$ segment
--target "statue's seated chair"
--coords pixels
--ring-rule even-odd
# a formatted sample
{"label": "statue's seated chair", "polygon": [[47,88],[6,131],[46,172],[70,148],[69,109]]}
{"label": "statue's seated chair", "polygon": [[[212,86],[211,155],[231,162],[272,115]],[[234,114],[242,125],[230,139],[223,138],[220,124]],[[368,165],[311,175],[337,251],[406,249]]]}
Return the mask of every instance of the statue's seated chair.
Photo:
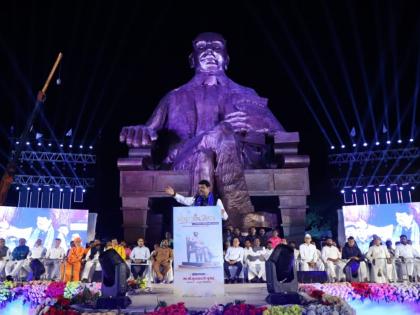
{"label": "statue's seated chair", "polygon": [[[309,157],[298,154],[299,134],[295,132],[278,132],[271,137],[260,134],[250,134],[244,138],[244,142],[255,146],[268,148],[269,157],[266,161],[266,168],[256,169],[245,169],[245,177],[250,197],[277,197],[281,216],[281,224],[285,237],[291,240],[301,240],[305,229],[306,198],[309,194],[309,179],[308,175]],[[150,202],[153,198],[167,197],[164,190],[169,185],[181,194],[188,195],[192,189],[189,171],[178,171],[168,170],[153,163],[151,146],[138,147],[129,150],[128,158],[121,158],[117,161],[120,172],[120,194],[122,201],[124,236],[127,241],[134,241],[140,236],[145,236],[147,228],[151,227],[148,232],[148,239],[159,238],[162,233],[162,223],[152,219],[153,214],[148,211],[154,209]],[[279,225],[276,213],[264,212],[262,221],[255,224],[261,227],[273,227]]]}

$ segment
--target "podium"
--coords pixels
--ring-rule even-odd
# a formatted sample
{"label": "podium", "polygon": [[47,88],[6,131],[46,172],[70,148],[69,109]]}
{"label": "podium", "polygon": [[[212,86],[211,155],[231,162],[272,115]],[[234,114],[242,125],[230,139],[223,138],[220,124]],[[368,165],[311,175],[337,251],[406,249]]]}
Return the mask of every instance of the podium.
{"label": "podium", "polygon": [[174,253],[174,294],[180,297],[190,296],[195,297],[224,296],[223,248],[221,209],[217,206],[206,206],[204,207],[173,207]]}

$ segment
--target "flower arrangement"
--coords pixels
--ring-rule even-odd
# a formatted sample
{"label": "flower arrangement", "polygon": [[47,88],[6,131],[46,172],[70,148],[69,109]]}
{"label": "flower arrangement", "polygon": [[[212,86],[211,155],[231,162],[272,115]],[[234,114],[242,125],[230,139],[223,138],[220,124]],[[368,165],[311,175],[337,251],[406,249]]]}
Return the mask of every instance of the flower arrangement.
{"label": "flower arrangement", "polygon": [[165,302],[160,302],[153,312],[146,313],[146,314],[151,315],[187,315],[188,313],[187,309],[185,307],[184,303],[179,303],[167,306]]}
{"label": "flower arrangement", "polygon": [[314,289],[320,290],[332,296],[339,297],[347,301],[352,300],[363,300],[368,299],[372,301],[401,302],[419,302],[420,298],[420,283],[385,283],[381,284],[375,283],[362,283],[354,282],[352,283],[339,283],[317,284],[300,284],[300,290],[309,294],[309,296]]}
{"label": "flower arrangement", "polygon": [[64,282],[51,282],[48,286],[45,291],[46,296],[50,298],[57,298],[64,295],[64,291],[66,286],[66,283]]}
{"label": "flower arrangement", "polygon": [[140,277],[142,278],[132,279],[128,280],[127,285],[128,283],[128,287],[131,292],[136,292],[136,290],[138,290],[145,291],[148,287],[148,282],[146,278],[147,277]]}
{"label": "flower arrangement", "polygon": [[287,305],[285,306],[272,306],[267,309],[263,312],[263,315],[301,315],[302,313],[302,307],[298,305]]}
{"label": "flower arrangement", "polygon": [[61,297],[57,299],[52,302],[54,303],[44,305],[44,307],[41,307],[39,311],[36,313],[39,315],[80,315],[80,312],[70,308],[70,300]]}

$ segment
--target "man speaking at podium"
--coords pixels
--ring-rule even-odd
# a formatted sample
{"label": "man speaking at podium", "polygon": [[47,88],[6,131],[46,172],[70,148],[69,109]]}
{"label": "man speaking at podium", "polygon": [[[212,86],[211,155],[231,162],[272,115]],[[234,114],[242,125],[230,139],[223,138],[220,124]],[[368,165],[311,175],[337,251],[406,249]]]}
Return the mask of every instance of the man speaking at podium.
{"label": "man speaking at podium", "polygon": [[184,205],[189,206],[214,206],[216,205],[220,207],[221,211],[222,219],[227,221],[228,215],[223,205],[222,201],[218,197],[217,199],[211,191],[211,183],[207,180],[200,180],[198,184],[198,192],[195,196],[191,197],[186,197],[179,194],[171,187],[169,185],[165,190],[166,193],[174,198],[178,202]]}

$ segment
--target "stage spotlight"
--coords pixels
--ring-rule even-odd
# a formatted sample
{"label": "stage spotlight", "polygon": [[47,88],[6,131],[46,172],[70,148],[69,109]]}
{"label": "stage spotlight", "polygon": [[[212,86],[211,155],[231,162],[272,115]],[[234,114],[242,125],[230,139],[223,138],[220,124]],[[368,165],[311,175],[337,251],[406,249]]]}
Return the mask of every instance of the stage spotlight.
{"label": "stage spotlight", "polygon": [[41,191],[41,187],[38,187],[38,191]]}
{"label": "stage spotlight", "polygon": [[409,187],[412,189],[410,190],[415,190],[415,187],[413,186]]}
{"label": "stage spotlight", "polygon": [[27,187],[28,192],[30,190],[32,189],[29,187]]}
{"label": "stage spotlight", "polygon": [[391,191],[391,188],[389,187],[388,186],[387,191]]}
{"label": "stage spotlight", "polygon": [[401,185],[401,187],[399,187],[399,190],[402,191],[404,189]]}
{"label": "stage spotlight", "polygon": [[21,143],[18,141],[16,141],[15,144],[18,145]]}
{"label": "stage spotlight", "polygon": [[331,150],[334,150],[335,148],[336,147],[332,145],[331,148]]}
{"label": "stage spotlight", "polygon": [[93,147],[92,144],[90,147],[89,145],[89,149],[91,149],[92,151]]}
{"label": "stage spotlight", "polygon": [[365,142],[363,144],[364,147],[367,147],[368,144]]}
{"label": "stage spotlight", "polygon": [[60,188],[60,192],[63,192],[63,188]]}
{"label": "stage spotlight", "polygon": [[352,192],[355,193],[356,193],[356,189],[352,189]]}
{"label": "stage spotlight", "polygon": [[403,142],[401,141],[403,140],[399,139],[396,141],[400,144]]}
{"label": "stage spotlight", "polygon": [[70,189],[70,192],[74,192],[74,189]]}
{"label": "stage spotlight", "polygon": [[69,148],[72,148],[73,147],[71,143],[69,146]]}
{"label": "stage spotlight", "polygon": [[410,137],[409,142],[414,142],[414,140],[415,139],[411,138]]}
{"label": "stage spotlight", "polygon": [[378,192],[380,191],[380,188],[377,188],[375,189],[377,193]]}
{"label": "stage spotlight", "polygon": [[342,195],[343,194],[346,192],[343,190],[340,191]]}
{"label": "stage spotlight", "polygon": [[345,147],[344,143],[343,145],[342,143],[341,148],[344,149]]}
{"label": "stage spotlight", "polygon": [[19,190],[20,189],[18,185],[16,188],[16,190]]}
{"label": "stage spotlight", "polygon": [[39,142],[36,144],[39,146],[43,145]]}
{"label": "stage spotlight", "polygon": [[26,142],[26,145],[29,146],[30,144],[30,142]]}
{"label": "stage spotlight", "polygon": [[83,145],[80,145],[79,148],[82,149],[83,149]]}
{"label": "stage spotlight", "polygon": [[366,188],[363,189],[364,192],[368,192],[368,189]]}
{"label": "stage spotlight", "polygon": [[48,146],[51,147],[52,145],[52,143],[49,143]]}
{"label": "stage spotlight", "polygon": [[60,144],[60,148],[63,148],[64,145],[62,144]]}
{"label": "stage spotlight", "polygon": [[86,191],[86,189],[83,189],[82,192],[85,193]]}
{"label": "stage spotlight", "polygon": [[355,147],[356,147],[356,143],[353,143],[352,146]]}
{"label": "stage spotlight", "polygon": [[391,144],[391,141],[389,140],[386,141],[387,144]]}
{"label": "stage spotlight", "polygon": [[52,192],[53,190],[53,188],[49,188],[49,191]]}
{"label": "stage spotlight", "polygon": [[375,144],[377,146],[381,145],[379,144],[381,143],[377,141]]}

